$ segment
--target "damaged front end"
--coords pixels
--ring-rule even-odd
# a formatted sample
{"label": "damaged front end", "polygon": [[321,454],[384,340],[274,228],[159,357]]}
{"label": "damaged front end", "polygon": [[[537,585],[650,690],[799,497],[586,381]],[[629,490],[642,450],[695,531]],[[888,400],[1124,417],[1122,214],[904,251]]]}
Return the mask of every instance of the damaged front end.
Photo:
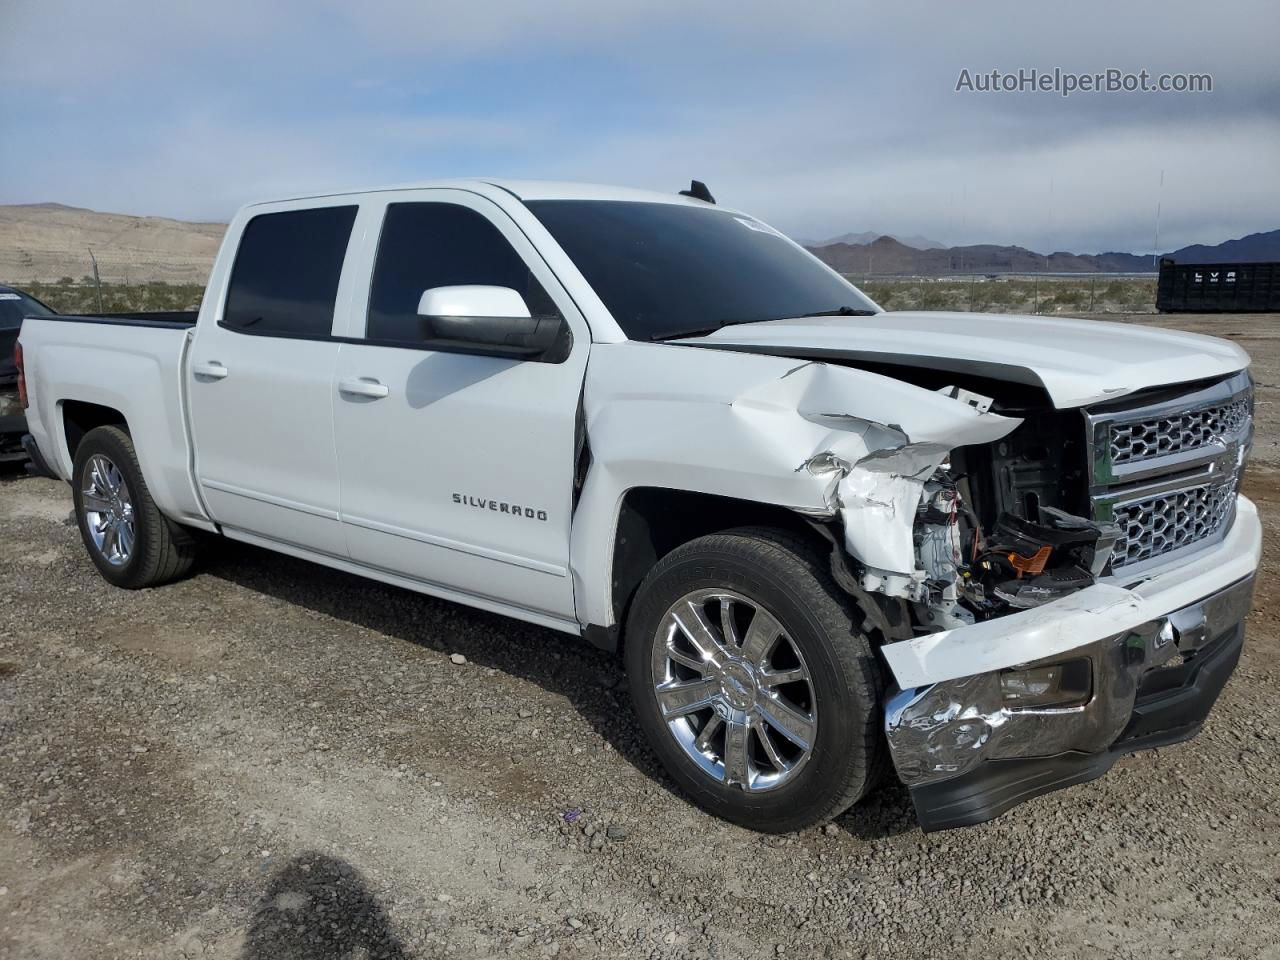
{"label": "damaged front end", "polygon": [[886,736],[893,760],[926,830],[979,822],[1039,793],[1098,775],[1124,750],[1193,736],[1238,659],[1262,535],[1256,511],[1237,491],[1251,430],[1251,386],[1246,372],[1201,386],[1152,388],[1085,408],[1058,408],[1044,390],[1029,383],[833,359],[828,362],[723,349],[678,349],[629,342],[594,346],[583,403],[591,460],[574,516],[571,571],[581,623],[611,627],[620,619],[619,569],[612,554],[620,509],[630,489],[686,491],[794,511],[832,541],[833,576],[863,606],[877,606],[885,642],[878,649],[893,682],[885,699]]}
{"label": "damaged front end", "polygon": [[[1197,734],[1240,658],[1244,639],[1243,620],[1251,605],[1253,579],[1251,575],[1203,599],[1150,619],[1153,605],[1112,607],[1122,617],[1107,626],[1101,612],[1082,603],[1062,612],[1061,630],[1079,629],[1077,640],[1102,628],[1107,635],[1051,657],[892,691],[885,708],[886,735],[900,780],[909,788],[921,828],[930,831],[982,823],[1033,797],[1101,776],[1125,753],[1187,740]],[[1010,635],[1034,649],[1045,622],[1010,623]],[[984,637],[955,635],[953,642],[982,644]],[[1119,624],[1136,618],[1141,622],[1114,632]]]}
{"label": "damaged front end", "polygon": [[918,621],[928,629],[952,629],[1054,601],[1092,585],[1108,570],[1111,553],[1120,533],[1117,525],[1075,516],[1053,507],[1039,505],[1033,520],[1005,512],[985,527],[970,504],[964,476],[957,477],[947,462],[924,485],[913,532],[923,580],[915,600]]}
{"label": "damaged front end", "polygon": [[[1016,469],[1022,467],[1019,436],[1030,429],[1007,417],[1008,432],[998,439],[998,453],[958,435],[950,443],[881,437],[876,448],[851,464],[825,451],[802,464],[811,473],[832,476],[830,502],[843,524],[846,549],[858,566],[863,591],[908,602],[920,632],[954,629],[1060,599],[1095,583],[1108,572],[1109,558],[1121,532],[1115,524],[1075,515],[1046,501],[1070,502],[1044,488],[1003,504],[994,491],[999,481],[991,461],[998,456]],[[969,406],[982,417],[991,417],[992,399],[950,385],[936,392]]]}
{"label": "damaged front end", "polygon": [[[880,649],[896,680],[886,702],[886,735],[899,777],[909,787],[921,826],[929,831],[983,822],[1032,797],[1102,775],[1124,752],[1186,740],[1197,733],[1240,656],[1260,541],[1256,513],[1247,501],[1234,502],[1250,433],[1248,423],[1232,421],[1233,434],[1206,432],[1201,448],[1168,458],[1176,442],[1152,442],[1152,465],[1134,481],[1115,481],[1116,471],[1097,470],[1113,434],[1081,428],[1097,420],[1088,411],[1026,411],[1020,428],[992,444],[957,449],[923,484],[913,530],[918,566],[904,599],[912,612],[911,629]],[[1172,561],[1188,550],[1202,550],[1197,565],[1149,561],[1136,537],[1148,534]],[[1233,525],[1197,501],[1214,502],[1199,490],[1225,490],[1232,498]],[[1146,407],[1120,414],[1121,430],[1133,432]],[[1166,401],[1152,434],[1170,422]],[[889,578],[873,576],[867,584],[885,590]],[[1142,510],[1149,530],[1132,520]]]}

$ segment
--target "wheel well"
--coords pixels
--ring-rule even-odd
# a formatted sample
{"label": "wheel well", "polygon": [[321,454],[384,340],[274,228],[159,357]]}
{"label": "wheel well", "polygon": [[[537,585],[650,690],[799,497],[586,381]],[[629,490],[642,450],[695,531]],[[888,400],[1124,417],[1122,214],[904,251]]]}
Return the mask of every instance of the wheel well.
{"label": "wheel well", "polygon": [[113,408],[83,401],[67,400],[62,402],[62,413],[67,447],[70,458],[73,462],[80,442],[89,431],[100,426],[118,426],[128,431],[127,422],[123,414]]}
{"label": "wheel well", "polygon": [[613,554],[611,591],[615,630],[607,645],[620,648],[621,632],[633,597],[645,575],[664,556],[680,545],[707,534],[743,526],[770,527],[784,530],[813,542],[821,549],[830,549],[805,518],[787,508],[728,497],[670,489],[645,487],[629,490],[625,495],[619,515]]}

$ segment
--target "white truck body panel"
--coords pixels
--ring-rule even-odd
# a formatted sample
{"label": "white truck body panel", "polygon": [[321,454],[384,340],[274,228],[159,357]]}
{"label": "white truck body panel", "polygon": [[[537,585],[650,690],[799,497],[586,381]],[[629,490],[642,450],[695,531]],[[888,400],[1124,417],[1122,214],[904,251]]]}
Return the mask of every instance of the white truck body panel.
{"label": "white truck body panel", "polygon": [[339,343],[242,336],[213,324],[196,331],[192,351],[197,363],[220,363],[228,372],[225,379],[213,380],[192,370],[189,381],[190,413],[195,437],[195,466],[211,518],[223,526],[252,532],[337,555],[346,555],[344,533],[339,520],[339,475],[333,440],[333,386]]}
{"label": "white truck body panel", "polygon": [[814,350],[836,355],[901,362],[943,370],[979,372],[1001,379],[1042,385],[1058,408],[1065,409],[1118,398],[1150,386],[1181,383],[1233,373],[1247,366],[1250,358],[1237,344],[1210,336],[1120,323],[1040,316],[968,314],[939,312],[885,312],[873,317],[832,317],[793,319],[729,326],[697,341],[701,343],[756,346],[778,353]]}
{"label": "white truck body panel", "polygon": [[[390,395],[373,403],[334,391],[334,430],[341,485],[341,510],[350,558],[357,562],[560,619],[574,619],[574,596],[568,569],[577,406],[591,345],[590,330],[575,303],[519,227],[496,202],[470,191],[427,189],[371,198],[362,210],[380,224],[387,202],[448,202],[479,211],[491,219],[549,293],[571,328],[574,342],[567,359],[560,363],[533,363],[495,357],[398,348],[362,342],[370,276],[378,238],[377,229],[367,231],[347,260],[356,264],[347,335],[339,350],[335,381],[374,380],[389,387]],[[521,519],[513,520],[512,508],[519,506]]]}
{"label": "white truck body panel", "polygon": [[[613,533],[624,494],[635,487],[653,487],[709,493],[786,507],[814,517],[843,517],[849,551],[869,566],[908,574],[914,563],[910,526],[897,520],[903,511],[913,512],[922,482],[954,446],[994,440],[1014,429],[1020,421],[977,410],[956,400],[866,371],[781,358],[633,343],[594,347],[585,393],[586,425],[596,463],[585,484],[574,529],[573,562],[583,623],[613,624],[610,600],[612,578],[598,573],[612,568]],[[889,449],[894,458],[876,458]]]}
{"label": "white truck body panel", "polygon": [[[244,531],[334,556],[347,557],[345,533],[339,519],[339,475],[333,440],[333,386],[339,343],[332,341],[245,335],[222,326],[228,280],[240,236],[248,220],[258,213],[297,208],[299,203],[269,204],[240,212],[229,227],[204,299],[191,350],[191,365],[187,375],[193,433],[199,438],[194,451],[195,471],[212,519],[226,529]],[[339,282],[335,324],[349,298],[355,270],[346,267]],[[349,205],[350,200],[332,199],[310,202],[311,207]],[[216,378],[200,372],[210,367],[218,371]]]}
{"label": "white truck body panel", "polygon": [[118,410],[127,417],[139,442],[139,461],[152,496],[164,512],[178,520],[198,526],[209,526],[191,473],[189,432],[184,413],[182,368],[188,345],[189,331],[164,327],[127,329],[127,336],[122,336],[122,328],[111,323],[50,323],[36,329],[36,324],[25,324],[21,342],[28,351],[27,378],[31,407],[28,412],[28,428],[46,455],[50,467],[63,479],[70,479],[72,466],[60,405],[67,399],[93,403]]}

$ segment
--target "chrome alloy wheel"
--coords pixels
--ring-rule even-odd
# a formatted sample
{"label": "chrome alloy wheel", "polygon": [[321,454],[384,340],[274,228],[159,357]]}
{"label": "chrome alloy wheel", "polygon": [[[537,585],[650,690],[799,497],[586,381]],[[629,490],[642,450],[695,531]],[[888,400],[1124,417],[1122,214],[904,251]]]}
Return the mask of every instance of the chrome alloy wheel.
{"label": "chrome alloy wheel", "polygon": [[86,465],[82,495],[82,506],[88,531],[98,552],[113,566],[121,566],[128,562],[136,540],[135,514],[130,492],[121,471],[109,458],[101,454],[94,454]]}
{"label": "chrome alloy wheel", "polygon": [[741,595],[724,590],[704,589],[685,595],[669,609],[660,623],[652,652],[652,676],[657,703],[670,732],[688,756],[712,778],[753,792],[779,787],[795,775],[811,755],[816,733],[816,703],[810,673],[801,653],[774,616],[757,603]]}

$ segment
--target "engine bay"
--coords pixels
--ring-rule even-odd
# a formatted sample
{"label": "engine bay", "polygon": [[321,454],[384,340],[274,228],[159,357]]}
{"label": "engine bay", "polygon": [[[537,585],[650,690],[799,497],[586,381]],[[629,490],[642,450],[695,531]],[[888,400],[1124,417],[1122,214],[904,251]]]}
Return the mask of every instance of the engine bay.
{"label": "engine bay", "polygon": [[[1051,602],[1094,584],[1108,569],[1119,527],[1084,517],[1088,503],[1082,412],[1002,407],[992,404],[993,411],[1023,419],[1018,429],[993,444],[959,448],[926,480],[912,530],[924,581],[913,604],[917,625],[926,632],[956,628]],[[986,399],[967,393],[977,403]]]}
{"label": "engine bay", "polygon": [[927,483],[917,513],[914,534],[922,570],[926,575],[920,600],[916,601],[918,621],[928,629],[949,629],[1047,603],[1092,585],[1105,573],[1119,532],[1117,526],[1079,517],[1040,502],[1034,503],[1034,520],[1003,510],[992,523],[984,524],[971,505],[966,475],[956,473],[953,464],[944,464]]}

